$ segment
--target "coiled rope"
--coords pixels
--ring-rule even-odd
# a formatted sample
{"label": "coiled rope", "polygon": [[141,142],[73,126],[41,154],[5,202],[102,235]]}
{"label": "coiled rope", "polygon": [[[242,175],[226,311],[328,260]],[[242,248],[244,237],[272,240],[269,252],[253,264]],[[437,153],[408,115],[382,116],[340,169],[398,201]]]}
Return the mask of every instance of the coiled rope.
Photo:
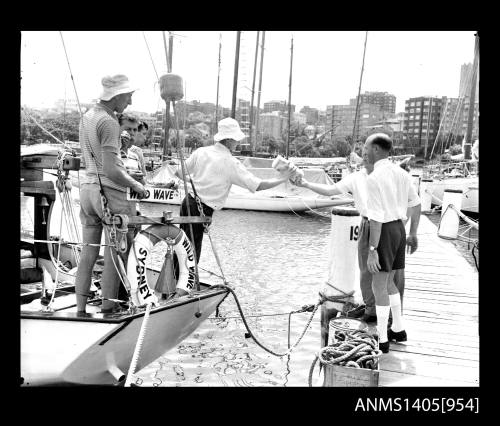
{"label": "coiled rope", "polygon": [[312,387],[312,378],[315,365],[319,359],[321,365],[337,365],[354,368],[361,368],[378,369],[378,360],[382,352],[378,347],[378,340],[368,332],[360,330],[354,330],[352,331],[336,331],[335,336],[338,340],[334,343],[320,349],[319,353],[315,357],[311,366],[308,379],[309,387]]}

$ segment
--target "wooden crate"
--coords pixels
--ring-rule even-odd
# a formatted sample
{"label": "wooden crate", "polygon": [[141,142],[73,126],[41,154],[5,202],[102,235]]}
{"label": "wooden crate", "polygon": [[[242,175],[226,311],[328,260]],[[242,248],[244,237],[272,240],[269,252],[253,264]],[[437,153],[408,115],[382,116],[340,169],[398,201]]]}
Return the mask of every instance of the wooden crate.
{"label": "wooden crate", "polygon": [[379,383],[379,369],[374,370],[370,369],[348,367],[336,365],[331,365],[325,364],[325,376],[324,387],[378,387]]}

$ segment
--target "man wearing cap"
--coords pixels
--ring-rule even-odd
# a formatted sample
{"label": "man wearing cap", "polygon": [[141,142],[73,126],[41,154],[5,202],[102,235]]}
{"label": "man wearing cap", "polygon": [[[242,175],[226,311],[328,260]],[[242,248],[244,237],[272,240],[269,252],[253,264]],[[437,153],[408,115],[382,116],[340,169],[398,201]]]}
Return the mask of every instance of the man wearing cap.
{"label": "man wearing cap", "polygon": [[[202,208],[205,216],[212,217],[214,210],[222,209],[228,196],[232,185],[234,184],[253,192],[272,188],[288,180],[290,176],[290,170],[285,170],[279,178],[267,179],[263,180],[252,174],[231,152],[239,141],[243,140],[246,136],[241,130],[237,121],[229,117],[218,122],[218,132],[214,137],[214,144],[196,149],[186,161],[187,179],[191,178],[197,195],[200,199]],[[200,216],[193,190],[190,186],[189,192],[182,201],[180,212],[180,216],[188,216],[188,207],[191,216]],[[201,254],[204,227],[203,224],[192,224],[194,239],[193,243],[198,262]],[[189,224],[182,224],[181,228],[191,240],[190,228]],[[177,176],[182,179],[182,172],[180,168],[175,172]]]}
{"label": "man wearing cap", "polygon": [[[80,123],[79,135],[80,143],[86,166],[86,175],[81,179],[80,200],[80,218],[82,225],[83,243],[95,244],[96,246],[83,245],[75,282],[75,288],[78,313],[84,313],[91,282],[92,271],[99,252],[103,227],[102,221],[103,213],[100,190],[102,189],[107,200],[107,206],[112,214],[135,215],[134,203],[127,201],[126,192],[128,186],[142,197],[146,194],[142,184],[129,175],[120,156],[120,127],[115,113],[122,113],[128,105],[132,104],[131,98],[135,89],[131,87],[128,78],[124,75],[120,75],[107,76],[102,79],[103,90],[96,105],[84,114]],[[106,246],[104,252],[104,267],[101,279],[101,287],[103,299],[102,312],[107,313],[112,312],[116,304],[109,299],[117,299],[119,284],[119,277],[115,267],[116,260],[110,247]],[[130,244],[133,234],[133,228],[127,233],[127,239]],[[105,232],[106,244],[109,244],[108,234]]]}

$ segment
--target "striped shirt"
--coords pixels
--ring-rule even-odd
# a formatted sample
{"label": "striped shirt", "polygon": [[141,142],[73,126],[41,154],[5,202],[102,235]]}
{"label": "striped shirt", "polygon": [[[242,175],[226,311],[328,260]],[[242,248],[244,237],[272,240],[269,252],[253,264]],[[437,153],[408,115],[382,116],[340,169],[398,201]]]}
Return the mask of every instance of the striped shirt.
{"label": "striped shirt", "polygon": [[103,186],[126,192],[126,187],[119,185],[106,176],[103,171],[102,162],[102,151],[114,153],[117,157],[118,166],[125,168],[123,162],[120,157],[120,127],[117,119],[112,110],[99,103],[85,113],[80,123],[79,136],[82,153],[86,166],[86,176],[82,179],[82,183],[95,183],[99,184],[98,172]]}

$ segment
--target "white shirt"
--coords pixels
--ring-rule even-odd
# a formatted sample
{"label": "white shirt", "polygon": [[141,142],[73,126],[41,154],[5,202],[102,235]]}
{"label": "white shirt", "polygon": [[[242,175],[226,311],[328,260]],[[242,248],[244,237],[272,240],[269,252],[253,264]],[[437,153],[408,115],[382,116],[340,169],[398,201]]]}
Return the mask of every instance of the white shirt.
{"label": "white shirt", "polygon": [[374,165],[374,170],[367,178],[367,189],[368,193],[367,202],[367,217],[381,223],[385,223],[400,219],[407,220],[406,211],[408,207],[413,207],[421,203],[408,171],[407,172],[387,159],[383,159],[377,161]]}
{"label": "white shirt", "polygon": [[363,168],[361,170],[351,173],[345,177],[335,184],[337,188],[343,192],[349,192],[353,195],[355,207],[362,216],[367,216],[367,186],[366,182],[368,175],[367,171]]}
{"label": "white shirt", "polygon": [[218,142],[213,145],[199,148],[194,151],[186,161],[186,165],[195,186],[196,191],[203,203],[211,207],[215,210],[219,210],[223,207],[228,196],[232,185],[234,184],[247,189],[252,192],[256,191],[262,180],[248,171],[242,163],[232,155],[228,148]]}

